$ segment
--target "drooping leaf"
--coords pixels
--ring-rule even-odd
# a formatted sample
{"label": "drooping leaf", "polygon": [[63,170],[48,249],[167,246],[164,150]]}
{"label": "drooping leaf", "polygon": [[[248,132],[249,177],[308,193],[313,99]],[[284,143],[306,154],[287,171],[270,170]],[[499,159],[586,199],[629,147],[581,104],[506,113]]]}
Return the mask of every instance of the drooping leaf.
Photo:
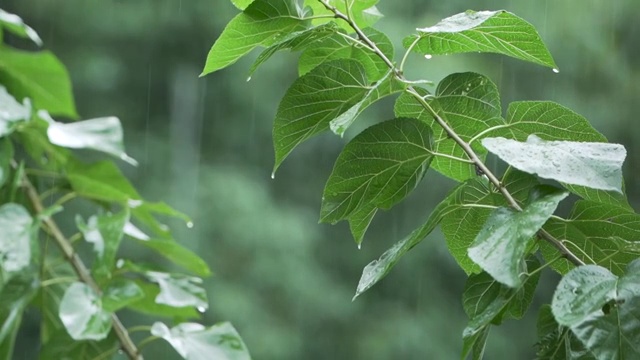
{"label": "drooping leaf", "polygon": [[76,149],[91,149],[103,152],[117,157],[135,166],[137,162],[126,154],[124,150],[122,126],[119,119],[115,117],[105,117],[69,123],[63,123],[54,121],[50,122],[47,132],[48,137],[52,144],[64,147]]}
{"label": "drooping leaf", "polygon": [[35,52],[22,51],[3,46],[0,50],[0,83],[4,84],[17,99],[30,98],[35,108],[45,110],[54,115],[65,116],[73,118],[77,116],[69,77],[66,68],[53,54],[47,51]]}
{"label": "drooping leaf", "polygon": [[67,289],[60,303],[59,314],[61,320],[70,336],[75,340],[101,340],[106,338],[111,328],[111,314],[103,309],[101,298],[87,285],[81,282],[77,282],[70,285]]}
{"label": "drooping leaf", "polygon": [[367,129],[354,138],[344,149],[338,158],[324,190],[320,221],[334,223],[342,219],[346,219],[357,211],[371,204],[377,207],[388,209],[403,199],[412,190],[416,187],[428,168],[432,158],[432,133],[430,127],[418,120],[401,118],[383,122]]}
{"label": "drooping leaf", "polygon": [[[299,59],[299,75],[301,76],[306,74],[321,64],[329,61],[343,59],[350,59],[357,60],[364,68],[368,81],[372,82],[381,80],[390,70],[388,66],[380,57],[357,41],[345,34],[341,32],[315,43],[304,50]],[[391,60],[394,58],[394,47],[390,39],[383,33],[372,28],[366,28],[362,30],[376,45],[381,52]]]}
{"label": "drooping leaf", "polygon": [[147,281],[136,280],[135,283],[144,292],[144,297],[127,305],[127,308],[140,313],[155,316],[159,316],[174,319],[194,319],[199,317],[199,311],[194,307],[190,306],[178,307],[158,303],[154,300],[159,296],[161,290],[157,284],[146,282]]}
{"label": "drooping leaf", "polygon": [[160,292],[155,299],[155,303],[167,305],[174,307],[182,307],[191,306],[203,311],[208,308],[207,296],[205,291],[201,286],[202,282],[201,278],[175,274],[164,273],[152,271],[149,271],[144,274],[150,280],[158,284],[160,288]]}
{"label": "drooping leaf", "polygon": [[522,142],[501,138],[486,138],[482,140],[483,146],[509,164],[518,169],[544,178],[575,185],[586,186],[596,189],[617,191],[622,193],[622,173],[621,168],[626,156],[626,150],[622,145],[616,144],[561,141],[545,141],[534,135],[530,135],[526,142]]}
{"label": "drooping leaf", "polygon": [[3,111],[0,111],[0,137],[2,137],[12,133],[17,123],[28,120],[31,116],[31,106],[30,101],[27,97],[23,100],[23,104],[21,104],[10,94],[9,94],[4,86],[0,85],[0,107]]}
{"label": "drooping leaf", "polygon": [[5,139],[0,139],[0,188],[9,180],[11,168],[10,164],[14,154],[14,147],[9,139],[3,138]]}
{"label": "drooping leaf", "polygon": [[170,329],[164,323],[156,322],[151,329],[151,334],[164,339],[185,359],[190,360],[207,360],[211,359],[222,360],[250,360],[251,358],[247,348],[240,336],[232,325],[228,322],[222,323],[207,327],[197,323],[182,323]]}
{"label": "drooping leaf", "polygon": [[557,322],[561,325],[569,327],[578,339],[592,352],[596,359],[632,359],[640,356],[640,260],[636,260],[627,267],[626,274],[619,278],[604,268],[593,265],[582,266],[571,271],[563,277],[554,294],[552,305],[552,312]]}
{"label": "drooping leaf", "polygon": [[418,244],[432,232],[439,223],[449,212],[460,204],[466,184],[460,184],[450,192],[444,200],[436,206],[425,223],[419,228],[415,230],[408,236],[383,253],[378,260],[374,260],[365,267],[359,281],[354,299],[372,287],[386,276],[400,259],[401,257]]}
{"label": "drooping leaf", "polygon": [[[377,22],[383,16],[375,5],[380,1],[378,0],[348,0],[345,5],[345,1],[328,1],[331,6],[335,6],[337,10],[346,15],[348,6],[353,17],[352,18],[359,28],[366,28],[371,26]],[[332,16],[334,13],[327,9],[322,3],[317,0],[304,0],[304,5],[312,9],[314,16]],[[338,24],[348,31],[353,32],[353,30],[345,21],[340,21]],[[319,24],[332,20],[329,18],[320,18],[312,20],[315,24]]]}
{"label": "drooping leaf", "polygon": [[482,11],[476,12],[470,10],[444,19],[433,27],[418,28],[418,34],[410,36],[404,39],[403,44],[407,49],[413,44],[413,50],[423,55],[442,55],[458,53],[475,52],[498,53],[553,68],[557,67],[551,55],[534,27],[524,20],[507,11]]}
{"label": "drooping leaf", "polygon": [[18,16],[0,9],[0,28],[8,31],[14,34],[23,38],[27,38],[34,42],[37,46],[42,46],[42,40],[34,29],[24,23],[24,21]]}
{"label": "drooping leaf", "polygon": [[243,6],[248,5],[243,12],[230,21],[209,52],[204,69],[201,76],[220,70],[232,64],[258,46],[267,46],[271,45],[284,35],[304,28],[305,22],[301,8],[297,4],[295,0],[256,0],[248,4],[244,2],[239,4]]}
{"label": "drooping leaf", "polygon": [[13,277],[4,287],[0,289],[0,358],[5,359],[11,359],[16,338],[21,322],[24,310],[36,293],[39,285],[34,273],[23,272],[17,276]]}
{"label": "drooping leaf", "polygon": [[14,276],[27,268],[31,263],[32,252],[31,248],[33,219],[27,210],[21,205],[13,203],[10,203],[0,206],[0,293],[4,284]]}
{"label": "drooping leaf", "polygon": [[[479,133],[485,130],[502,124],[500,99],[497,87],[492,81],[483,75],[472,73],[460,73],[449,75],[440,82],[436,91],[435,98],[423,90],[419,93],[426,97],[430,105],[438,114],[464,141],[468,142]],[[398,98],[395,107],[396,116],[403,116],[417,118],[429,124],[434,131],[435,147],[434,151],[458,158],[468,158],[464,151],[444,130],[434,119],[432,115],[411,94],[405,93]],[[446,176],[458,181],[463,181],[476,176],[475,168],[472,164],[445,157],[435,157],[432,168]],[[481,146],[473,149],[482,160],[486,152]]]}
{"label": "drooping leaf", "polygon": [[181,266],[199,276],[207,276],[211,275],[211,271],[205,261],[195,253],[172,240],[156,239],[147,238],[149,239],[136,239],[136,242],[141,245],[153,250],[164,257],[177,265]]}
{"label": "drooping leaf", "polygon": [[560,201],[568,196],[568,192],[548,186],[539,186],[533,190],[532,197],[537,197],[520,212],[504,207],[494,210],[468,250],[469,257],[499,282],[513,288],[518,288],[521,284],[521,278],[524,259],[530,242],[536,234],[555,211]]}
{"label": "drooping leaf", "polygon": [[364,207],[352,214],[348,219],[349,224],[351,232],[356,243],[360,247],[363,240],[366,232],[369,226],[376,214],[378,209],[375,205],[369,205]]}
{"label": "drooping leaf", "polygon": [[142,289],[134,282],[132,280],[117,278],[109,282],[103,291],[102,300],[102,306],[105,311],[114,312],[144,297],[145,295]]}
{"label": "drooping leaf", "polygon": [[368,83],[363,67],[357,61],[344,59],[324,63],[305,75],[296,80],[286,93],[279,106],[274,123],[273,137],[275,152],[275,160],[274,171],[297,145],[317,134],[329,129],[330,122],[362,100],[372,88]]}

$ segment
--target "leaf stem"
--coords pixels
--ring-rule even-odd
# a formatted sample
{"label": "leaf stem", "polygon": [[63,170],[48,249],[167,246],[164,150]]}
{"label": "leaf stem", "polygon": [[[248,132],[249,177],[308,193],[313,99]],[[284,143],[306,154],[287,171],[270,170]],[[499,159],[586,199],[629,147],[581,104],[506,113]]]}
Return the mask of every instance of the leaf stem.
{"label": "leaf stem", "polygon": [[457,161],[470,164],[474,164],[473,160],[461,158],[446,154],[435,152],[430,152],[432,155],[447,158],[456,161]]}
{"label": "leaf stem", "polygon": [[[88,285],[98,294],[102,293],[101,289],[92,277],[90,272],[84,263],[75,251],[71,244],[62,232],[55,221],[50,217],[43,219],[43,224],[47,227],[50,233],[55,240],[68,262],[71,264],[79,279]],[[133,342],[124,326],[115,312],[112,316],[113,328],[121,344],[123,350],[131,360],[141,360],[142,358],[137,347]],[[22,180],[22,184],[29,199],[36,213],[41,213],[45,210],[37,190],[25,174]],[[16,167],[18,165],[13,162],[12,166]]]}
{"label": "leaf stem", "polygon": [[[501,182],[480,159],[471,147],[469,143],[465,142],[416,90],[412,86],[408,86],[405,91],[416,99],[431,115],[447,134],[451,138],[460,146],[469,157],[476,167],[484,173],[492,184],[497,187],[512,208],[519,211],[523,210],[508,190]],[[372,40],[368,38],[354,21],[349,16],[344,14],[325,0],[317,0],[330,11],[334,13],[336,18],[346,21],[349,25],[356,33],[361,41],[365,43],[369,49],[382,59],[400,81],[406,82],[402,72],[377,46]],[[543,229],[538,232],[538,235],[556,248],[562,255],[576,266],[581,266],[586,264],[568,249],[564,244]]]}
{"label": "leaf stem", "polygon": [[413,41],[404,54],[399,67],[399,69],[404,75],[404,67],[407,60],[412,50],[420,39],[419,37],[415,37],[417,38]]}
{"label": "leaf stem", "polygon": [[57,284],[70,282],[74,282],[78,280],[76,277],[57,277],[59,278],[54,278],[45,280],[41,282],[41,287],[45,287]]}

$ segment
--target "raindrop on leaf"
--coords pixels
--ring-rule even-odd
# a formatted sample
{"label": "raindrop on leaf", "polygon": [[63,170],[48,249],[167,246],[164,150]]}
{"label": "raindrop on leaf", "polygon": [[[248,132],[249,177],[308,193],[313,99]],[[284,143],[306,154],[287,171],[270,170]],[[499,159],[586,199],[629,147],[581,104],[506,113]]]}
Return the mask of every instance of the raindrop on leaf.
{"label": "raindrop on leaf", "polygon": [[423,56],[426,57],[424,58],[428,60],[432,59],[432,55],[431,54],[427,54]]}
{"label": "raindrop on leaf", "polygon": [[186,224],[187,227],[189,228],[193,228],[194,225],[192,221],[188,221]]}
{"label": "raindrop on leaf", "polygon": [[558,72],[559,74],[559,69],[555,68],[553,68],[552,71],[557,74]]}

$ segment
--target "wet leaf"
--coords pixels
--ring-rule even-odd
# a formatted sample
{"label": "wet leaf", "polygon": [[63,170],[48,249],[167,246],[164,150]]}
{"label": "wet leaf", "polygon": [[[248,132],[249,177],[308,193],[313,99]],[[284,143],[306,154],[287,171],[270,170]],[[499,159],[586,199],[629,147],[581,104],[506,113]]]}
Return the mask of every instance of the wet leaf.
{"label": "wet leaf", "polygon": [[69,335],[75,340],[101,340],[106,338],[111,328],[111,314],[102,308],[102,302],[99,296],[87,285],[83,283],[78,282],[72,284],[66,290],[60,304],[59,312],[59,316]]}
{"label": "wet leaf", "polygon": [[305,27],[302,10],[294,0],[255,0],[249,4],[245,1],[236,3],[242,7],[248,5],[243,12],[229,22],[209,52],[204,69],[201,76],[220,70],[232,64],[258,46],[269,46],[276,42],[279,38],[294,31],[301,30]]}
{"label": "wet leaf", "polygon": [[[43,345],[39,355],[38,360],[58,360],[81,359],[100,359],[107,354],[116,354],[121,345],[120,344],[117,337],[112,331],[106,339],[99,341],[80,341],[72,339],[65,331],[60,331],[55,333],[53,337]],[[108,360],[116,360],[121,358],[116,355]]]}
{"label": "wet leaf", "polygon": [[193,319],[198,318],[200,314],[196,308],[191,306],[176,307],[158,303],[154,300],[159,296],[161,290],[157,284],[147,282],[139,280],[135,280],[136,285],[143,291],[144,297],[127,305],[127,308],[134,311],[145,314],[164,317],[172,319]]}
{"label": "wet leaf", "polygon": [[417,29],[419,34],[404,38],[403,45],[408,48],[415,43],[413,50],[423,55],[442,55],[473,52],[498,53],[553,68],[557,67],[553,59],[536,30],[532,25],[511,13],[503,10],[497,11],[482,11],[476,12],[470,10],[444,19],[435,26]]}
{"label": "wet leaf", "polygon": [[522,264],[528,248],[535,235],[554,212],[561,201],[568,196],[568,192],[548,186],[541,186],[534,189],[532,193],[538,196],[520,212],[504,207],[494,210],[468,250],[469,257],[485,271],[494,277],[498,281],[510,287],[516,288],[521,285]]}
{"label": "wet leaf", "polygon": [[173,240],[153,239],[136,239],[136,242],[141,245],[153,250],[175,264],[181,266],[199,276],[207,276],[212,275],[208,265],[200,256]]}
{"label": "wet leaf", "polygon": [[20,37],[29,39],[39,46],[42,46],[42,41],[36,31],[29,26],[24,23],[22,19],[18,16],[0,9],[0,27]]}
{"label": "wet leaf", "polygon": [[35,295],[40,284],[35,277],[36,273],[23,272],[17,276],[13,277],[4,287],[0,287],[0,358],[5,359],[13,359],[12,355],[15,342],[21,322],[24,311]]}
{"label": "wet leaf", "polygon": [[212,359],[221,360],[250,360],[249,351],[240,336],[232,325],[228,322],[222,323],[207,327],[197,323],[182,323],[170,329],[164,324],[160,322],[157,322],[152,325],[151,334],[164,339],[185,359],[190,360],[208,360]]}
{"label": "wet leaf", "polygon": [[349,216],[348,220],[351,232],[355,241],[359,248],[364,238],[366,232],[369,226],[376,214],[378,209],[375,205],[369,205],[364,207]]}
{"label": "wet leaf", "polygon": [[11,141],[5,138],[0,140],[0,189],[6,183],[10,180],[11,165],[11,161],[14,155],[14,148]]}
{"label": "wet leaf", "polygon": [[17,123],[29,120],[31,116],[31,105],[29,99],[25,98],[21,104],[10,94],[9,94],[4,86],[0,85],[0,137],[2,137],[12,133]]}
{"label": "wet leaf", "polygon": [[530,135],[526,142],[522,142],[501,138],[484,138],[481,143],[491,152],[495,154],[510,165],[520,170],[531,174],[535,174],[543,178],[555,180],[560,182],[603,190],[612,190],[622,193],[622,173],[621,168],[626,156],[626,151],[622,145],[616,144],[561,141],[545,141],[534,135]]}
{"label": "wet leaf", "polygon": [[131,280],[125,279],[114,279],[107,285],[102,296],[102,306],[105,311],[114,312],[144,297],[145,295],[143,291],[136,283]]}
{"label": "wet leaf", "polygon": [[[345,1],[330,1],[331,5],[336,7],[342,14],[347,14],[347,6],[349,6],[354,22],[361,28],[366,28],[371,26],[383,17],[375,5],[380,1],[378,0],[348,0],[345,5]],[[304,5],[311,8],[314,16],[329,15],[333,15],[333,13],[326,9],[324,5],[317,0],[304,0]],[[345,22],[342,21],[338,24],[348,31],[353,32],[353,29]],[[332,19],[315,19],[312,21],[316,24],[324,23]]]}
{"label": "wet leaf", "polygon": [[588,350],[586,350],[582,344],[568,328],[559,325],[554,319],[550,305],[543,305],[539,312],[537,323],[537,331],[539,340],[536,345],[537,349],[536,356],[536,360],[593,360],[594,358]]}
{"label": "wet leaf", "polygon": [[2,286],[14,276],[27,268],[31,263],[32,252],[31,247],[33,219],[27,210],[21,205],[13,203],[9,203],[0,206],[0,291],[2,291]]}
{"label": "wet leaf", "polygon": [[191,306],[205,311],[208,307],[207,296],[205,290],[201,287],[202,279],[179,274],[173,274],[149,271],[144,274],[150,280],[158,284],[160,288],[160,292],[155,299],[155,303],[167,305],[174,307],[182,307]]}
{"label": "wet leaf", "polygon": [[339,156],[325,187],[321,212],[321,221],[334,223],[342,219],[346,219],[359,210],[370,205],[388,209],[403,199],[419,184],[431,161],[432,131],[426,124],[415,119],[394,119],[370,127],[358,135],[347,145]]}

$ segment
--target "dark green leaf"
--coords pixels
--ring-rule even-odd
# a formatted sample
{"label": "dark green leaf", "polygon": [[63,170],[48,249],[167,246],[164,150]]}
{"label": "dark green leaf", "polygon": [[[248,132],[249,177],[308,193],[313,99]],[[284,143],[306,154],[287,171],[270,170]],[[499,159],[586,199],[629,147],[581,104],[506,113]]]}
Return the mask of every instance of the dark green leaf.
{"label": "dark green leaf", "polygon": [[144,274],[148,279],[158,284],[160,288],[160,292],[155,299],[155,303],[176,307],[184,307],[189,306],[197,308],[201,312],[208,308],[208,304],[206,292],[201,286],[202,282],[201,278],[188,276],[179,274],[173,274],[149,271]]}
{"label": "dark green leaf", "polygon": [[20,99],[27,97],[31,99],[35,108],[45,110],[54,115],[65,116],[73,118],[77,116],[69,77],[66,68],[54,55],[47,51],[37,52],[28,52],[5,47],[0,47],[0,82],[6,86],[13,95]]}
{"label": "dark green leaf", "polygon": [[23,121],[29,120],[31,116],[31,104],[28,98],[23,99],[23,104],[20,104],[12,95],[8,93],[5,87],[0,85],[0,108],[3,110],[0,113],[0,137],[6,136],[14,131],[16,124]]}
{"label": "dark green leaf", "polygon": [[360,248],[362,242],[365,234],[378,209],[375,205],[369,205],[364,207],[352,214],[348,219],[349,224],[351,232],[355,241],[359,248]]}
{"label": "dark green leaf", "polygon": [[139,300],[145,296],[144,292],[136,283],[131,280],[125,279],[114,279],[107,285],[103,292],[102,299],[102,306],[105,311],[114,312],[129,305],[129,304]]}
{"label": "dark green leaf", "polygon": [[[53,337],[43,345],[38,358],[40,360],[55,360],[88,359],[104,359],[115,360],[120,358],[113,356],[121,346],[115,333],[112,331],[106,339],[99,341],[79,341],[72,339],[65,331],[55,332]],[[112,357],[104,357],[110,355]]]}
{"label": "dark green leaf", "polygon": [[[330,5],[335,6],[338,10],[344,14],[347,14],[347,6],[348,6],[353,17],[354,22],[361,28],[365,28],[373,25],[383,16],[375,6],[380,0],[348,0],[348,2],[342,1],[327,1]],[[317,0],[304,0],[304,5],[311,8],[314,16],[332,16],[334,13],[326,9],[326,7]],[[340,20],[339,24],[347,30],[352,32],[354,30],[345,22]],[[332,20],[329,18],[325,19],[315,19],[313,23],[323,23]]]}
{"label": "dark green leaf", "polygon": [[18,16],[0,9],[0,28],[3,28],[12,33],[18,36],[29,39],[39,46],[42,46],[42,41],[34,29],[25,24],[22,19]]}
{"label": "dark green leaf", "polygon": [[532,25],[511,13],[503,10],[497,11],[484,11],[476,12],[470,10],[464,13],[457,14],[443,20],[434,26],[418,29],[418,34],[405,38],[402,44],[407,48],[413,46],[413,50],[423,55],[442,55],[458,53],[477,52],[498,53],[556,69],[556,64],[536,30]]}
{"label": "dark green leaf", "polygon": [[91,199],[108,202],[115,202],[123,204],[127,204],[130,200],[141,200],[140,196],[135,189],[112,161],[102,161],[92,164],[74,163],[70,163],[67,169],[67,177],[73,189],[79,195]]}
{"label": "dark green leaf", "polygon": [[31,274],[23,272],[19,276],[13,277],[0,291],[0,359],[12,359],[13,348],[21,321],[23,312],[37,291],[39,284],[36,278]]}
{"label": "dark green leaf", "polygon": [[402,200],[412,190],[416,187],[426,171],[433,156],[431,151],[432,141],[432,130],[424,123],[415,119],[394,119],[370,127],[354,138],[344,149],[338,158],[324,190],[321,214],[321,221],[334,223],[347,218],[359,210],[370,205],[387,209]]}
{"label": "dark green leaf", "polygon": [[[305,23],[301,9],[294,0],[255,0],[240,14],[230,21],[209,52],[202,75],[208,74],[224,68],[232,64],[258,46],[268,46],[274,43],[284,35],[304,28]],[[245,1],[242,6],[248,5]]]}
{"label": "dark green leaf", "polygon": [[195,253],[172,240],[153,239],[143,240],[138,239],[137,243],[148,248],[152,249],[172,262],[181,266],[199,276],[207,276],[211,275],[211,271],[205,261]]}
{"label": "dark green leaf", "polygon": [[584,347],[576,337],[570,332],[568,328],[560,326],[554,319],[550,305],[543,305],[540,310],[537,322],[538,342],[536,345],[537,349],[536,360],[592,360],[595,358]]}
{"label": "dark green leaf", "polygon": [[490,216],[468,250],[469,257],[485,271],[494,277],[498,281],[510,287],[517,288],[521,285],[522,264],[530,242],[536,234],[555,211],[560,201],[568,196],[568,192],[551,187],[542,185],[532,191],[542,193],[520,212],[504,207],[497,208]]}
{"label": "dark green leaf", "polygon": [[26,269],[31,263],[32,254],[31,243],[33,235],[32,229],[33,223],[33,219],[27,210],[22,205],[11,203],[0,206],[0,289],[1,292],[4,283],[9,281],[12,277]]}
{"label": "dark green leaf", "polygon": [[357,61],[344,59],[324,63],[305,75],[296,80],[286,93],[279,106],[274,124],[273,137],[275,152],[275,171],[292,150],[299,144],[313,136],[328,129],[330,122],[362,100],[372,88],[368,83],[363,67]]}
{"label": "dark green leaf", "polygon": [[14,148],[11,141],[8,139],[4,138],[0,140],[0,189],[10,178],[11,168],[10,164],[14,154]]}
{"label": "dark green leaf", "polygon": [[103,309],[100,297],[87,285],[83,283],[77,282],[68,287],[60,303],[59,316],[69,335],[75,340],[101,340],[106,338],[111,328],[111,314]]}
{"label": "dark green leaf", "polygon": [[145,314],[170,318],[185,319],[189,319],[198,318],[199,316],[197,309],[191,306],[175,307],[158,303],[154,300],[160,295],[160,288],[155,284],[137,280],[135,282],[144,293],[144,297],[137,301],[130,303],[126,308]]}
{"label": "dark green leaf", "polygon": [[251,358],[247,348],[240,336],[232,325],[227,322],[214,325],[209,328],[197,323],[182,323],[170,329],[163,323],[157,321],[152,327],[151,331],[152,335],[165,339],[184,359],[195,360],[204,360],[208,359],[225,360],[250,360]]}

